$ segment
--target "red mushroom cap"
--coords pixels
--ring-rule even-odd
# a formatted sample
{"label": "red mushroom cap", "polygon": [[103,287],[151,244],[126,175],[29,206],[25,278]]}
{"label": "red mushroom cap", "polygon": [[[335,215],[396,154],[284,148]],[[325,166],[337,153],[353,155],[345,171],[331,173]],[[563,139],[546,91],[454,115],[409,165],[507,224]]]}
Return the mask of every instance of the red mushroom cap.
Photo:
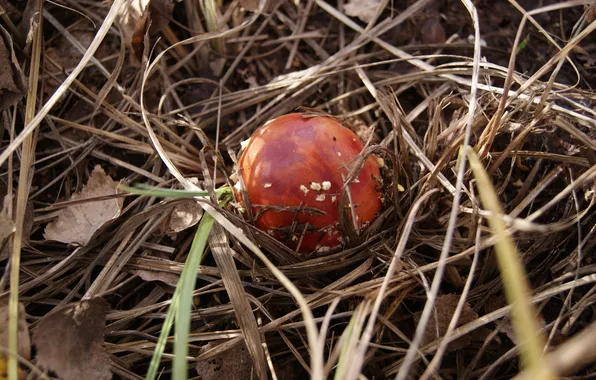
{"label": "red mushroom cap", "polygon": [[[343,234],[338,223],[339,209],[345,177],[348,173],[347,165],[363,150],[364,145],[357,135],[333,118],[324,116],[308,117],[295,112],[271,120],[255,131],[245,147],[239,160],[239,172],[244,182],[257,227],[302,253],[323,252],[336,247],[342,243]],[[365,224],[372,221],[381,208],[379,164],[373,156],[369,156],[355,181],[349,184],[349,190],[356,214],[356,225],[359,229]]]}

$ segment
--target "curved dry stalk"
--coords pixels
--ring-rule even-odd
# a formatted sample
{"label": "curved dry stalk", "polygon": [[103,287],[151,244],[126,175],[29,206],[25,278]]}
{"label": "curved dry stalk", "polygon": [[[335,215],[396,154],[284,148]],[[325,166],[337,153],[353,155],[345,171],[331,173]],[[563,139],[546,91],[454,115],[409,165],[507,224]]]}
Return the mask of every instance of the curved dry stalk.
{"label": "curved dry stalk", "polygon": [[[280,282],[292,295],[296,300],[303,314],[309,344],[311,348],[312,379],[323,379],[323,354],[318,345],[318,332],[312,312],[302,294],[295,286],[267,257],[254,242],[249,239],[240,228],[236,227],[209,203],[209,199],[205,197],[197,197],[203,209],[207,212],[223,227],[231,234],[250,249],[267,267]],[[200,191],[201,189],[184,177],[170,160],[167,154],[163,149],[155,133],[152,128],[144,106],[143,95],[146,82],[154,69],[168,49],[173,48],[177,45],[172,45],[157,56],[145,69],[141,86],[141,99],[142,117],[153,145],[162,160],[166,165],[169,171],[187,190]],[[258,15],[252,18],[249,22],[245,22],[234,30],[221,33],[213,33],[191,38],[180,42],[186,44],[201,40],[207,40],[225,36],[241,29],[256,20]]]}

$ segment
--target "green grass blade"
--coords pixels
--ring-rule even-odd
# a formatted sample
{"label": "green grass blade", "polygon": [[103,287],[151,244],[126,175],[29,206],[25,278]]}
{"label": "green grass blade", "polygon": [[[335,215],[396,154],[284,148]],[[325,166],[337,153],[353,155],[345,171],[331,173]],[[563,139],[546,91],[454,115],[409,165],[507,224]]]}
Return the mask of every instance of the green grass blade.
{"label": "green grass blade", "polygon": [[192,300],[198,268],[203,256],[210,232],[214,223],[214,219],[208,214],[204,214],[196,233],[185,265],[177,288],[181,288],[179,307],[176,310],[176,319],[174,349],[173,372],[173,380],[186,380],[188,371],[188,363],[186,358],[188,353],[188,342],[190,329]]}
{"label": "green grass blade", "polygon": [[134,186],[130,186],[122,185],[119,188],[123,191],[134,194],[150,196],[161,198],[192,198],[198,196],[209,196],[208,192],[204,191],[197,191],[195,192],[186,190],[174,189],[167,189],[155,187],[143,184],[135,184]]}
{"label": "green grass blade", "polygon": [[196,233],[183,270],[179,281],[173,296],[172,301],[162,327],[158,341],[154,350],[151,362],[146,377],[147,380],[155,380],[159,366],[165,347],[170,330],[175,319],[177,320],[175,331],[173,373],[173,379],[187,379],[188,365],[186,359],[188,352],[188,339],[190,328],[190,318],[191,312],[192,296],[195,286],[196,275],[207,243],[207,239],[214,223],[214,219],[210,215],[205,214],[200,223]]}
{"label": "green grass blade", "polygon": [[[209,196],[208,191],[193,191],[181,189],[168,189],[156,187],[144,184],[136,184],[133,186],[120,185],[119,188],[123,191],[134,194],[157,197],[160,198],[184,198],[188,199],[192,198]],[[215,194],[218,199],[227,199],[232,193],[230,186],[223,186],[215,190]]]}
{"label": "green grass blade", "polygon": [[345,368],[349,365],[345,362],[350,359],[347,356],[351,339],[354,334],[355,319],[357,316],[355,312],[352,316],[344,332],[345,336],[344,344],[341,348],[339,359],[334,378],[334,380],[341,380],[345,371]]}
{"label": "green grass blade", "polygon": [[354,355],[356,354],[356,348],[362,333],[366,316],[370,314],[372,303],[370,300],[365,300],[357,306],[342,337],[344,339],[335,373],[334,380],[340,380],[346,378],[346,371],[350,370],[350,365]]}
{"label": "green grass blade", "polygon": [[175,311],[178,307],[180,295],[179,287],[177,287],[172,298],[170,306],[162,327],[159,338],[153,353],[146,378],[146,380],[155,380],[161,359],[164,351],[168,336],[174,320]]}

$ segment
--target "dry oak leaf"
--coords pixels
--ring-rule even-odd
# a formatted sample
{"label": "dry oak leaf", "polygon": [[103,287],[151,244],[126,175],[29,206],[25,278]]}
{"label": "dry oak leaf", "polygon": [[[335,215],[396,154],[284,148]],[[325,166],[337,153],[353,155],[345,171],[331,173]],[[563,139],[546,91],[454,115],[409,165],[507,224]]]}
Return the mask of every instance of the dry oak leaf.
{"label": "dry oak leaf", "polygon": [[[0,299],[0,380],[7,380],[8,376],[7,372],[8,368],[7,358],[5,354],[7,352],[9,343],[9,335],[8,328],[9,324],[8,301],[7,296]],[[31,352],[31,342],[28,325],[25,318],[26,316],[25,308],[23,304],[19,302],[18,307],[17,334],[17,352],[20,358],[26,360],[30,360]],[[26,379],[25,372],[19,367],[17,376],[19,380]]]}
{"label": "dry oak leaf", "polygon": [[122,27],[124,38],[127,44],[132,44],[138,59],[139,49],[142,54],[143,37],[150,27],[150,34],[156,33],[169,24],[175,4],[175,0],[128,0],[125,7],[122,7],[117,17],[119,23]]}
{"label": "dry oak leaf", "polygon": [[359,19],[364,22],[369,23],[375,16],[381,3],[381,0],[349,0],[348,3],[344,5],[344,11],[347,16],[360,18]]}
{"label": "dry oak leaf", "polygon": [[185,200],[180,204],[176,205],[171,212],[167,226],[166,232],[169,234],[174,234],[185,230],[197,224],[200,220],[203,214],[203,210],[196,200]]}
{"label": "dry oak leaf", "polygon": [[2,253],[5,244],[10,236],[16,231],[16,227],[12,219],[9,217],[7,212],[9,199],[5,197],[4,200],[4,204],[2,209],[0,213],[0,261],[3,257]]}
{"label": "dry oak leaf", "polygon": [[248,11],[254,11],[258,9],[259,5],[259,0],[239,0],[239,3],[242,8]]}
{"label": "dry oak leaf", "polygon": [[[17,230],[13,220],[8,215],[8,210],[12,197],[12,202],[13,218],[17,208],[17,200],[15,195],[9,196],[8,197],[6,185],[0,181],[0,200],[4,199],[2,210],[0,213],[0,261],[7,259],[9,254],[9,249],[8,238]],[[31,201],[27,201],[26,205],[22,230],[22,246],[29,246],[30,236],[34,221],[34,206]]]}
{"label": "dry oak leaf", "polygon": [[[26,314],[24,305],[21,303],[18,304],[17,337],[17,352],[19,356],[29,361],[31,354],[31,343],[28,325],[26,319]],[[0,299],[0,347],[8,349],[9,337],[8,327],[9,325],[8,297],[4,297]],[[4,351],[3,349],[0,354]]]}
{"label": "dry oak leaf", "polygon": [[[423,337],[422,344],[425,345],[434,342],[437,338],[445,335],[458,303],[460,296],[456,294],[440,295],[435,302],[433,313],[430,318],[425,332]],[[478,318],[477,313],[473,311],[470,305],[466,302],[463,308],[456,327],[458,327],[474,320]],[[468,334],[450,343],[447,350],[452,351],[465,347],[473,341],[480,338],[480,336]],[[418,325],[421,313],[417,313],[413,316]]]}
{"label": "dry oak leaf", "polygon": [[178,285],[179,275],[173,273],[161,271],[143,270],[136,270],[134,273],[144,280],[149,282],[158,281],[170,286],[175,287]]}
{"label": "dry oak leaf", "polygon": [[[222,352],[215,356],[209,359],[197,362],[196,367],[197,374],[204,380],[235,379],[250,379],[252,370],[252,361],[245,345],[241,344]],[[216,347],[218,345],[209,343],[201,348],[201,353]]]}
{"label": "dry oak leaf", "polygon": [[33,342],[37,349],[37,363],[41,366],[56,373],[63,380],[107,380],[112,378],[109,356],[103,346],[105,331],[105,319],[108,308],[107,302],[101,298],[95,298],[78,302],[52,312],[42,319],[33,333]]}
{"label": "dry oak leaf", "polygon": [[[102,228],[106,223],[116,218],[120,215],[123,203],[123,198],[115,198],[111,199],[78,203],[68,206],[61,211],[57,219],[46,226],[44,236],[46,240],[52,240],[71,244],[86,245],[98,230]],[[119,183],[112,180],[99,165],[96,165],[87,183],[80,192],[75,193],[71,198],[72,201],[99,197],[113,195],[118,193],[117,187]]]}
{"label": "dry oak leaf", "polygon": [[8,32],[0,25],[0,111],[17,103],[25,94],[27,90],[27,82],[16,58],[12,40]]}

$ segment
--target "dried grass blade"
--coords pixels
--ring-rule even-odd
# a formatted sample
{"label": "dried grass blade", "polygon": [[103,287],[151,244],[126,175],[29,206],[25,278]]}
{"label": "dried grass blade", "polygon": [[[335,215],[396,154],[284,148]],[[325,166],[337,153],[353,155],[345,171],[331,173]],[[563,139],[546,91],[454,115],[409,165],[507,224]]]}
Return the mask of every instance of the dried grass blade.
{"label": "dried grass blade", "polygon": [[357,371],[352,371],[352,362],[357,354],[359,338],[364,327],[365,320],[371,309],[371,300],[365,300],[359,304],[348,324],[343,335],[343,342],[339,359],[334,378],[336,380],[358,378],[360,375],[360,370],[358,367]]}
{"label": "dried grass blade", "polygon": [[[201,0],[200,3],[201,9],[205,17],[208,32],[217,32],[219,29],[217,11],[217,6],[215,0]],[[223,55],[225,50],[222,38],[216,38],[211,41],[218,55]]]}
{"label": "dried grass blade", "polygon": [[233,252],[229,245],[228,239],[223,228],[218,223],[213,227],[213,232],[209,240],[209,245],[218,268],[220,269],[222,279],[231,303],[234,309],[238,323],[242,331],[246,341],[246,345],[252,358],[257,378],[263,380],[267,380],[267,368],[263,351],[261,336],[248,299],[241,282],[233,257]]}
{"label": "dried grass blade", "polygon": [[[428,298],[423,309],[414,337],[406,355],[403,365],[396,376],[396,380],[405,380],[408,375],[408,371],[416,356],[433,309],[436,301],[445,270],[447,260],[454,235],[457,221],[466,165],[466,155],[462,156],[457,169],[457,175],[455,191],[451,210],[443,244],[441,250],[438,261],[439,264],[433,278]],[[466,125],[464,134],[463,149],[468,148],[470,142],[472,126],[475,116],[477,104],[477,91],[479,86],[480,58],[481,49],[480,44],[480,28],[478,14],[477,10],[474,5],[470,0],[462,0],[463,5],[465,6],[472,20],[474,28],[474,48],[472,82],[470,92],[470,100],[466,118]]]}
{"label": "dried grass blade", "polygon": [[126,53],[126,44],[121,30],[119,29],[120,36],[121,38],[119,55],[115,66],[107,81],[103,86],[99,92],[95,101],[93,108],[93,115],[95,114],[103,102],[106,97],[117,83],[118,78],[124,65]]}
{"label": "dried grass blade", "polygon": [[[267,380],[267,366],[265,360],[261,335],[249,302],[250,297],[245,291],[240,277],[234,261],[234,252],[231,248],[228,238],[222,226],[217,223],[213,228],[213,232],[209,239],[209,244],[217,266],[221,273],[221,277],[225,288],[236,315],[237,321],[242,331],[248,351],[253,362],[257,378],[263,380]],[[200,152],[200,160],[205,180],[204,184],[207,189],[214,189],[214,185],[207,166],[204,151]],[[212,200],[217,202],[216,190],[210,190]]]}
{"label": "dried grass blade", "polygon": [[[568,341],[546,356],[544,361],[558,376],[569,374],[578,369],[590,363],[596,362],[596,350],[586,348],[593,348],[596,341],[596,323],[593,323]],[[531,373],[524,371],[513,379],[516,380],[528,380],[533,378]]]}
{"label": "dried grass blade", "polygon": [[[19,281],[21,252],[26,208],[29,195],[31,170],[35,159],[35,149],[38,136],[29,134],[25,136],[22,147],[17,194],[17,202],[15,220],[16,231],[13,235],[12,253],[10,261],[10,285],[9,308],[9,322],[8,331],[9,335],[8,376],[8,380],[18,380],[18,374],[17,354],[18,350],[18,324],[19,302]],[[27,94],[27,100],[25,112],[25,125],[33,118],[37,105],[40,62],[42,47],[43,30],[42,26],[41,9],[43,2],[38,3],[38,14],[35,21],[38,25],[34,37],[34,41],[32,45],[31,60],[29,75],[29,88]],[[8,153],[8,148],[2,153]],[[6,156],[7,157],[13,152],[9,152]]]}
{"label": "dried grass blade", "polygon": [[504,215],[498,198],[491,181],[477,155],[472,149],[468,148],[467,153],[471,167],[478,182],[479,196],[486,209],[492,212],[492,216],[487,218],[492,232],[497,238],[495,245],[496,254],[507,299],[512,308],[511,312],[515,333],[519,337],[523,365],[537,378],[546,379],[553,378],[551,371],[543,362],[543,351],[545,344],[544,337],[540,330],[539,323],[536,317],[536,311],[530,301],[530,289],[524,269],[517,250],[503,218]]}

